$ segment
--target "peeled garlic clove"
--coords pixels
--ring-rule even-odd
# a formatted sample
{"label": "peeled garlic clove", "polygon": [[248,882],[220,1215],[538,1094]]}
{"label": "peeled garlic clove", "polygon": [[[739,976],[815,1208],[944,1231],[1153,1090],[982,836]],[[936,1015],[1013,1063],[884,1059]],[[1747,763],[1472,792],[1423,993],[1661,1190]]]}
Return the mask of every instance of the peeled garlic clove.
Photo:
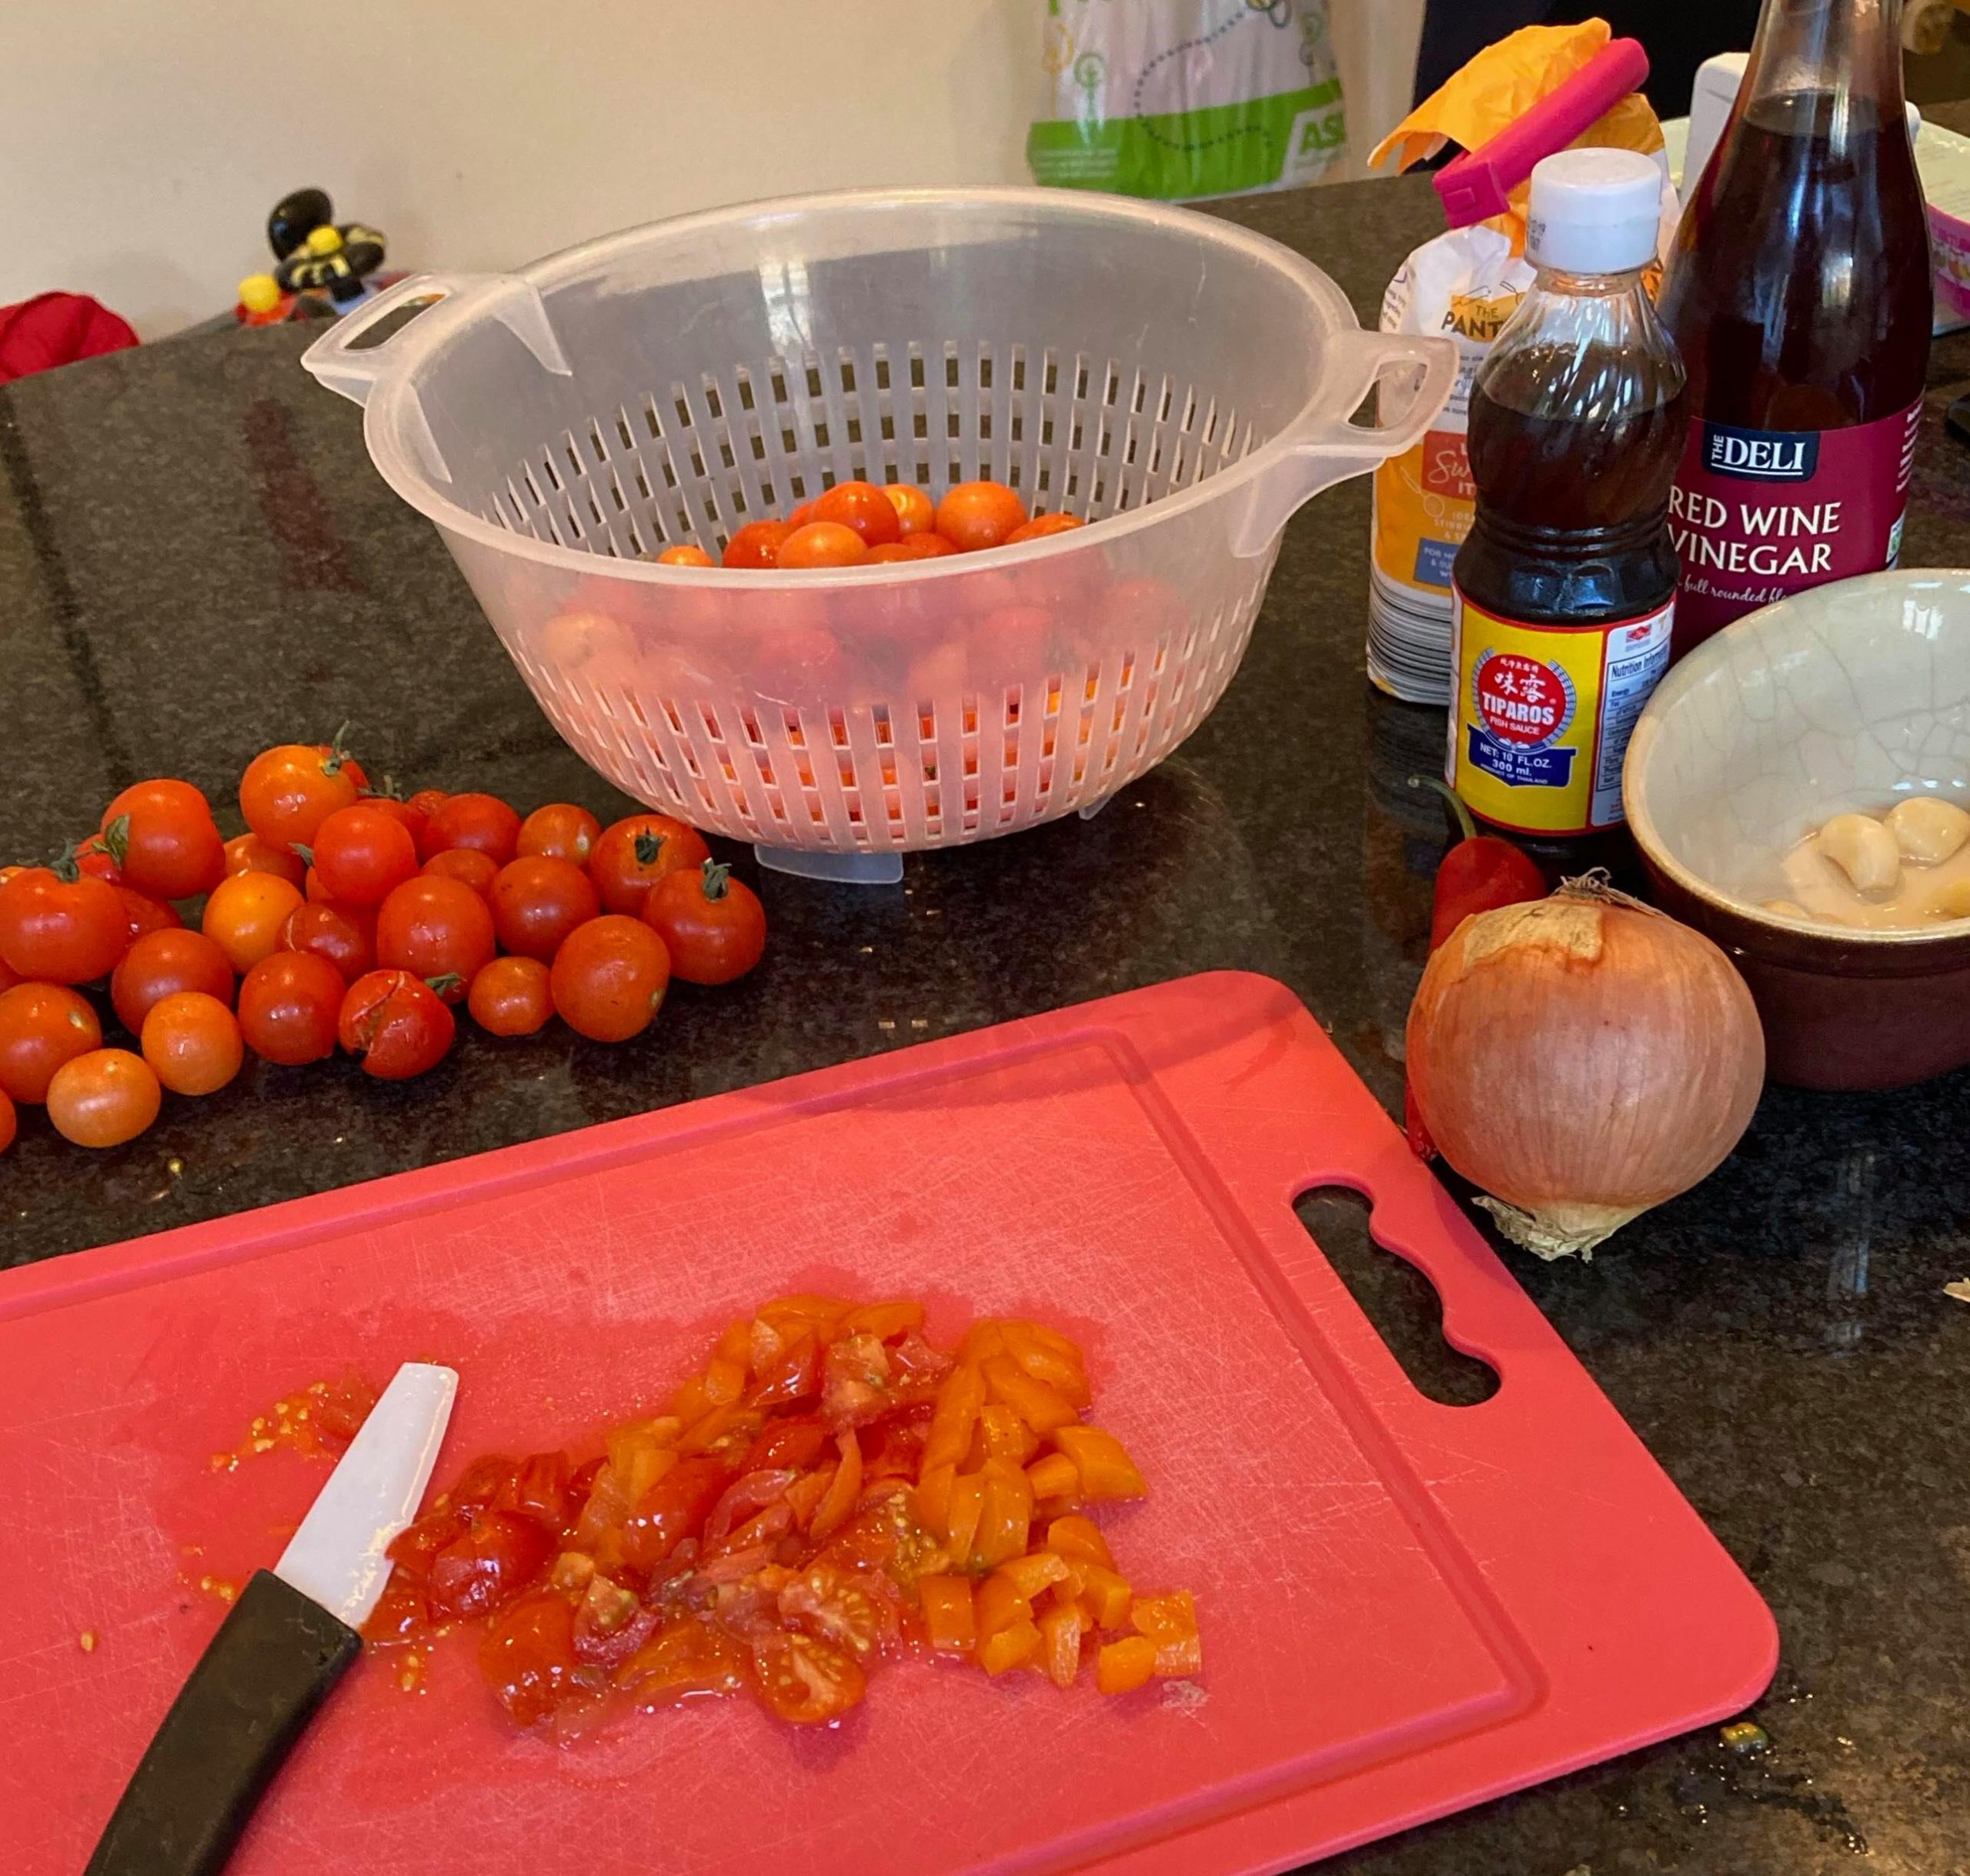
{"label": "peeled garlic clove", "polygon": [[1861,893],[1885,894],[1897,890],[1901,880],[1900,851],[1895,836],[1883,823],[1863,813],[1851,813],[1836,816],[1822,827],[1818,836],[1821,851],[1845,873],[1855,888]]}
{"label": "peeled garlic clove", "polygon": [[1913,796],[1897,804],[1885,817],[1885,825],[1892,833],[1903,860],[1929,866],[1946,860],[1970,839],[1970,813],[1951,802],[1933,796]]}
{"label": "peeled garlic clove", "polygon": [[1811,917],[1803,906],[1788,899],[1780,897],[1766,900],[1761,903],[1761,909],[1774,914],[1803,920]]}
{"label": "peeled garlic clove", "polygon": [[1942,920],[1970,919],[1970,879],[1958,879],[1943,889],[1932,901],[1932,910],[1937,917]]}

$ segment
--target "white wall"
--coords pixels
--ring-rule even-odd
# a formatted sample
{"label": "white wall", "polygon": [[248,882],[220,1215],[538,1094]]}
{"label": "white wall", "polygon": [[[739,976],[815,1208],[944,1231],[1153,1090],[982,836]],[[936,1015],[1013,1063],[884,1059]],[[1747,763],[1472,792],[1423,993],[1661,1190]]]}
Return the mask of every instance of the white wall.
{"label": "white wall", "polygon": [[[239,277],[268,265],[263,223],[274,199],[305,182],[328,188],[338,211],[384,229],[392,265],[477,269],[514,264],[596,233],[686,209],[816,187],[1026,180],[1023,141],[1035,92],[1042,0],[69,0],[46,7],[0,1],[0,304],[55,286],[94,293],[153,337],[230,306]],[[1358,174],[1360,155],[1405,107],[1421,0],[1332,0]]]}

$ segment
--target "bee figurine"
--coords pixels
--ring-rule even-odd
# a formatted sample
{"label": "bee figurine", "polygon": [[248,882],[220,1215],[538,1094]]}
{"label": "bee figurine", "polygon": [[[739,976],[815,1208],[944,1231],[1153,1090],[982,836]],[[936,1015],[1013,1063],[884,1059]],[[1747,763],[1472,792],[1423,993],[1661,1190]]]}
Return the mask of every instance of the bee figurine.
{"label": "bee figurine", "polygon": [[336,223],[331,199],[325,190],[310,187],[293,192],[276,205],[269,219],[266,235],[276,263],[270,272],[249,276],[240,284],[240,304],[252,322],[298,315],[302,311],[296,300],[328,301],[324,313],[342,312],[366,295],[386,258],[386,239],[380,232],[356,222]]}

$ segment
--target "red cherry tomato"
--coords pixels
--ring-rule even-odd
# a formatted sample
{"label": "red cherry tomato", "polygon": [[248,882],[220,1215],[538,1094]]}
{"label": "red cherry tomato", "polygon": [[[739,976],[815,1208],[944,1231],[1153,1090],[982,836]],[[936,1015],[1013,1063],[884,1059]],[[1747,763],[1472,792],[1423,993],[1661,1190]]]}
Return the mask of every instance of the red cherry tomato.
{"label": "red cherry tomato", "polygon": [[897,542],[903,534],[900,509],[891,501],[884,489],[863,480],[836,483],[813,502],[811,522],[834,523],[848,528],[860,536],[866,546],[872,548]]}
{"label": "red cherry tomato", "polygon": [[563,942],[576,927],[598,916],[601,908],[596,889],[584,871],[567,861],[536,856],[517,858],[500,870],[488,897],[499,943],[506,951],[550,962]]}
{"label": "red cherry tomato", "polygon": [[156,779],[138,783],[118,794],[105,811],[99,827],[105,843],[122,869],[124,883],[155,899],[185,899],[210,890],[226,873],[224,846],[203,793],[182,780]]}
{"label": "red cherry tomato", "polygon": [[936,531],[964,552],[997,546],[1028,519],[1027,509],[1017,493],[1003,485],[993,481],[976,481],[955,485],[944,496],[936,509]]}
{"label": "red cherry tomato", "polygon": [[1010,545],[1041,539],[1082,527],[1086,523],[1080,518],[1062,512],[1053,512],[1035,516],[1007,535],[1003,544]]}
{"label": "red cherry tomato", "polygon": [[744,524],[732,535],[724,549],[721,564],[726,568],[770,570],[776,566],[780,546],[793,530],[790,522],[770,520]]}
{"label": "red cherry tomato", "polygon": [[881,491],[897,512],[900,538],[906,539],[933,529],[935,508],[926,491],[913,484],[897,482],[885,485]]}
{"label": "red cherry tomato", "polygon": [[602,828],[598,819],[587,810],[574,804],[553,803],[536,809],[523,819],[516,843],[517,856],[538,856],[564,860],[586,869]]}
{"label": "red cherry tomato", "polygon": [[312,844],[322,823],[332,811],[355,804],[362,785],[360,768],[342,750],[339,742],[333,745],[285,745],[271,749],[253,759],[242,776],[239,789],[239,808],[250,829],[269,846],[280,850]]}
{"label": "red cherry tomato", "polygon": [[521,818],[508,803],[488,793],[453,794],[430,816],[427,838],[432,853],[461,848],[483,852],[502,866],[515,856]]}
{"label": "red cherry tomato", "polygon": [[314,901],[294,909],[282,932],[281,945],[285,951],[311,954],[325,960],[338,971],[345,984],[366,973],[376,965],[375,936],[376,915],[373,909]]}
{"label": "red cherry tomato", "polygon": [[593,1040],[613,1042],[628,1040],[646,1029],[661,1005],[669,978],[669,963],[663,942],[650,928],[634,918],[611,914],[595,919],[577,928],[562,945],[552,964],[550,985],[555,1009],[576,1032]]}
{"label": "red cherry tomato", "polygon": [[424,809],[412,806],[409,802],[386,795],[365,796],[362,804],[383,813],[399,823],[411,836],[420,862],[424,856],[420,843],[427,836],[429,815]]}
{"label": "red cherry tomato", "polygon": [[99,879],[113,885],[122,883],[123,873],[101,833],[91,834],[75,846],[74,860],[77,871],[85,876]]}
{"label": "red cherry tomato", "polygon": [[78,1145],[102,1149],[123,1144],[145,1130],[156,1118],[161,1105],[161,1087],[155,1071],[139,1056],[119,1049],[98,1049],[63,1063],[50,1080],[45,1100],[49,1120],[63,1137]]}
{"label": "red cherry tomato", "polygon": [[18,1123],[15,1107],[11,1099],[3,1092],[0,1092],[0,1153],[3,1153],[16,1137]]}
{"label": "red cherry tomato", "polygon": [[644,814],[629,816],[611,825],[598,838],[588,866],[605,911],[632,915],[639,913],[644,898],[659,877],[681,868],[696,870],[710,857],[709,848],[696,830],[666,815]]}
{"label": "red cherry tomato", "polygon": [[870,549],[856,531],[838,522],[814,521],[789,534],[780,548],[775,566],[783,570],[842,568],[866,561]]}
{"label": "red cherry tomato", "polygon": [[703,568],[710,568],[717,564],[703,548],[691,543],[682,543],[665,549],[655,557],[657,564]]}
{"label": "red cherry tomato", "polygon": [[436,850],[430,845],[429,832],[430,819],[449,797],[444,791],[434,789],[417,790],[409,796],[405,806],[419,819],[412,830],[416,838],[420,860],[428,860]]}
{"label": "red cherry tomato", "polygon": [[496,953],[494,919],[486,900],[459,880],[422,874],[396,887],[384,901],[377,914],[375,953],[382,970],[409,973],[418,980],[456,978],[446,1000],[461,1001],[472,977]]}
{"label": "red cherry tomato", "polygon": [[266,872],[285,879],[297,887],[304,886],[307,868],[306,863],[289,848],[275,848],[250,831],[225,843],[225,870],[228,877],[249,872]]}
{"label": "red cherry tomato", "polygon": [[730,866],[708,860],[700,872],[676,871],[661,880],[646,898],[641,916],[663,940],[674,976],[700,986],[728,983],[753,969],[763,953],[766,933],[764,910],[756,895],[743,883],[731,877]]}
{"label": "red cherry tomato", "polygon": [[907,536],[903,540],[870,550],[866,563],[876,564],[920,560],[955,554],[959,549],[939,534],[930,532],[920,532]]}
{"label": "red cherry tomato", "polygon": [[199,991],[230,1006],[234,993],[234,973],[225,955],[212,940],[199,932],[175,928],[145,933],[135,940],[111,976],[110,997],[118,1018],[133,1036],[140,1036],[145,1016],[157,1002],[172,994]]}
{"label": "red cherry tomato", "polygon": [[239,986],[238,1019],[245,1045],[262,1059],[280,1066],[299,1066],[326,1058],[336,1049],[340,1011],[349,987],[333,964],[312,953],[282,950],[265,959],[250,970]]}
{"label": "red cherry tomato", "polygon": [[488,896],[500,870],[499,863],[487,854],[470,848],[458,848],[433,853],[420,870],[425,876],[450,878],[466,885],[482,898]]}
{"label": "red cherry tomato", "polygon": [[489,1033],[504,1037],[536,1034],[553,1015],[549,965],[533,956],[512,956],[496,958],[482,966],[471,981],[466,1005],[475,1022]]}
{"label": "red cherry tomato", "polygon": [[215,1093],[235,1079],[242,1063],[244,1052],[239,1026],[228,1004],[201,991],[174,993],[156,1003],[145,1019],[140,1040],[143,1057],[163,1087],[182,1095],[198,1097]]}
{"label": "red cherry tomato", "polygon": [[169,929],[182,929],[183,920],[171,905],[149,897],[125,885],[115,887],[125,913],[131,940],[151,932]]}
{"label": "red cherry tomato", "polygon": [[130,944],[129,918],[117,888],[102,880],[60,873],[47,867],[25,867],[0,886],[0,959],[24,980],[74,984],[93,981],[112,971]]}
{"label": "red cherry tomato", "polygon": [[333,813],[324,819],[312,846],[312,865],[319,886],[329,900],[349,905],[373,906],[379,904],[392,890],[417,873],[419,866],[413,834],[399,818],[372,803],[363,803]]}
{"label": "red cherry tomato", "polygon": [[42,983],[25,983],[0,993],[0,1090],[16,1103],[36,1105],[45,1101],[51,1078],[63,1064],[101,1048],[102,1032],[93,1007],[78,993],[68,987]]}
{"label": "red cherry tomato", "polygon": [[386,970],[371,973],[347,987],[338,1018],[338,1035],[344,1050],[362,1058],[366,1073],[383,1080],[406,1080],[432,1068],[449,1050],[456,1030],[450,1009],[422,979],[402,970]]}

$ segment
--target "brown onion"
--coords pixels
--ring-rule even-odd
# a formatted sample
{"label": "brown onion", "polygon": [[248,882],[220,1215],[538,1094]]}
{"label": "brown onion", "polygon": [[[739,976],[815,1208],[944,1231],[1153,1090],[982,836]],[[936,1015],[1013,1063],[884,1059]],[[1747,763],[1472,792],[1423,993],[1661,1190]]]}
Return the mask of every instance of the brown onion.
{"label": "brown onion", "polygon": [[1548,1258],[1591,1250],[1634,1217],[1698,1183],[1723,1160],[1745,1131],[1764,1078],[1765,1040],[1749,991],[1719,948],[1702,935],[1591,879],[1568,881],[1548,899],[1467,917],[1431,959],[1407,1018],[1406,1068],[1421,1117],[1447,1163],[1492,1197],[1481,1199],[1509,1238]]}

